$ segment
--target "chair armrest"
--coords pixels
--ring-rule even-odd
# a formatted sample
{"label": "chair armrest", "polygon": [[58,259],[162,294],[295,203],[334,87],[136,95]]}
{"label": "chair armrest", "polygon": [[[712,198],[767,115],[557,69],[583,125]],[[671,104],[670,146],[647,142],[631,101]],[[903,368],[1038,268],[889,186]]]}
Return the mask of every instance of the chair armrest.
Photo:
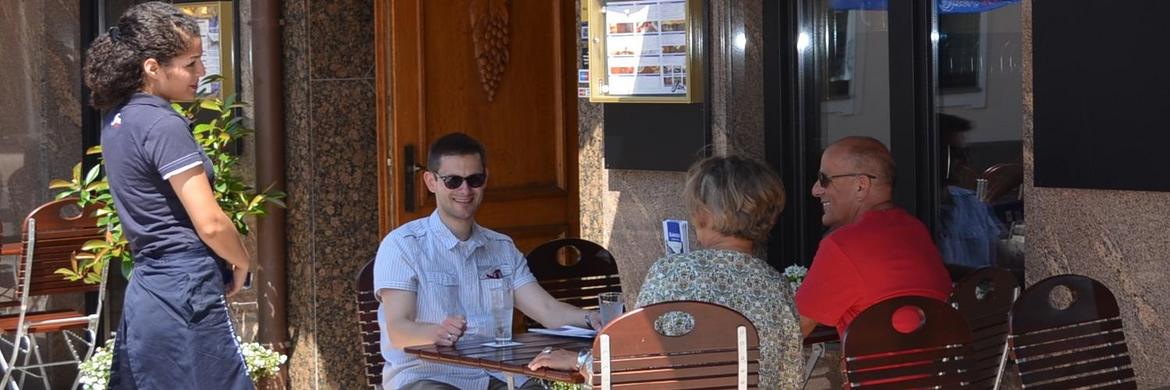
{"label": "chair armrest", "polygon": [[20,254],[21,250],[21,243],[5,243],[0,245],[0,255],[4,256],[8,256],[10,255],[15,256]]}

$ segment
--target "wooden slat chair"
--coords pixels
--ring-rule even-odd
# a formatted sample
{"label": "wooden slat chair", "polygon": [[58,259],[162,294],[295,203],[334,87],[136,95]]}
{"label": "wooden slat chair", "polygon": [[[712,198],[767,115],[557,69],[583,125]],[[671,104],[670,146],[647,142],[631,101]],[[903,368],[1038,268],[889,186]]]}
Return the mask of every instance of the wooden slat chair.
{"label": "wooden slat chair", "polygon": [[356,282],[357,315],[360,337],[360,343],[361,353],[364,359],[364,374],[368,385],[378,389],[382,389],[382,371],[385,363],[380,349],[381,335],[377,319],[377,311],[380,304],[377,299],[373,286],[373,271],[375,260],[371,259],[363,266],[357,276]]}
{"label": "wooden slat chair", "polygon": [[[603,292],[620,292],[621,288],[617,265],[611,253],[596,243],[581,239],[567,238],[550,241],[535,248],[526,256],[529,268],[540,284],[554,298],[581,308],[596,309],[598,305],[597,295]],[[562,248],[570,252],[575,250],[578,254],[577,261],[566,265],[559,258]],[[540,326],[530,319],[526,319],[527,327]]]}
{"label": "wooden slat chair", "polygon": [[980,177],[987,180],[987,188],[982,200],[990,204],[995,203],[1014,191],[1018,191],[1023,182],[1023,168],[1021,164],[1015,163],[1000,163],[987,168]]}
{"label": "wooden slat chair", "polygon": [[[68,281],[54,272],[61,268],[70,268],[76,254],[87,241],[105,239],[98,226],[95,212],[101,207],[94,205],[81,210],[77,208],[77,198],[67,198],[46,203],[35,210],[22,222],[22,237],[17,268],[17,285],[15,296],[2,305],[18,307],[18,313],[0,316],[0,329],[3,333],[3,339],[12,349],[4,361],[6,368],[0,383],[0,388],[6,388],[14,378],[14,373],[20,372],[20,385],[28,375],[40,377],[46,388],[52,388],[44,367],[76,364],[89,358],[93,351],[104,297],[107,268],[102,270],[99,284],[86,284],[81,281]],[[94,314],[86,314],[82,308],[41,311],[32,311],[31,298],[83,293],[98,292],[98,304]],[[53,362],[43,362],[34,335],[60,333],[64,339],[72,358]],[[73,388],[78,385],[79,377],[74,381]]]}
{"label": "wooden slat chair", "polygon": [[[856,317],[847,329],[842,341],[842,352],[846,389],[907,389],[926,388],[947,389],[964,387],[968,381],[968,366],[966,357],[970,349],[971,333],[963,317],[948,304],[927,297],[903,296],[885,300],[866,309]],[[902,307],[917,309],[922,315],[923,324],[909,333],[903,333],[892,327],[893,314]]]}
{"label": "wooden slat chair", "polygon": [[[620,389],[737,389],[758,388],[759,374],[759,338],[754,325],[740,313],[720,305],[694,301],[675,301],[648,305],[626,313],[603,328],[595,339],[593,346],[592,386],[601,390]],[[683,335],[665,336],[655,330],[655,322],[665,314],[675,312],[688,313],[695,322],[690,332]]]}
{"label": "wooden slat chair", "polygon": [[1012,306],[1019,294],[1020,289],[1013,274],[1001,268],[993,267],[986,267],[977,270],[967,276],[956,285],[949,299],[951,303],[967,321],[973,337],[970,359],[972,387],[980,389],[999,389],[1007,360],[1009,349],[1007,338],[1009,331],[1009,315]]}
{"label": "wooden slat chair", "polygon": [[[1122,326],[1119,309],[1114,296],[1109,289],[1096,280],[1081,275],[1059,275],[1045,279],[1026,289],[1012,308],[1010,340],[1023,386],[1029,389],[1107,388],[1112,389],[1136,389],[1137,385]],[[1062,310],[1053,304],[1053,292],[1061,285],[1071,294],[1071,304]]]}

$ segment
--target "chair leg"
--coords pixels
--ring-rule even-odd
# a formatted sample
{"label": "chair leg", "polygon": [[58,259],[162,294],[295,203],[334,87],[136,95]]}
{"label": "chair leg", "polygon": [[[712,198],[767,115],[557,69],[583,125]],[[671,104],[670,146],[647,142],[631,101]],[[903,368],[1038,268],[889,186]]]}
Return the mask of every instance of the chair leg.
{"label": "chair leg", "polygon": [[[29,374],[27,367],[29,367],[29,361],[32,357],[30,352],[32,351],[32,337],[26,334],[22,339],[25,346],[23,353],[23,357],[19,371],[20,378],[17,381],[17,388],[24,388],[24,384]],[[13,370],[16,370],[15,365]]]}
{"label": "chair leg", "polygon": [[[91,357],[96,347],[96,332],[90,329],[86,329],[83,338],[80,340],[84,346],[85,350],[79,357],[75,352],[75,357],[78,364],[87,360]],[[79,388],[81,378],[80,367],[78,367],[79,372],[76,376],[70,388],[72,390]],[[74,349],[73,344],[69,343],[71,351]]]}
{"label": "chair leg", "polygon": [[823,355],[825,351],[824,343],[817,343],[812,345],[810,353],[804,367],[803,379],[801,389],[805,388],[817,363]]}
{"label": "chair leg", "polygon": [[29,336],[30,344],[30,348],[37,364],[45,389],[52,389],[49,378],[44,366],[44,360],[41,355],[39,347],[36,341],[36,335]]}
{"label": "chair leg", "polygon": [[0,359],[0,370],[3,370],[3,376],[0,380],[0,389],[10,390],[11,369],[12,365],[8,360],[4,359]]}

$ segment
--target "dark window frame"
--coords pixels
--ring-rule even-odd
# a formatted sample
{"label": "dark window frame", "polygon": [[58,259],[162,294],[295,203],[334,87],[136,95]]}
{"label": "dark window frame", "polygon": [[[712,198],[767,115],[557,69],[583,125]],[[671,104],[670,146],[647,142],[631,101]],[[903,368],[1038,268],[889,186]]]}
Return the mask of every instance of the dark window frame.
{"label": "dark window frame", "polygon": [[[812,0],[764,3],[764,77],[765,137],[766,159],[781,175],[787,188],[788,205],[772,233],[768,248],[768,263],[780,269],[793,264],[810,265],[825,229],[820,223],[821,211],[809,191],[819,165],[820,151],[818,99],[816,58],[797,53],[796,42],[799,32],[814,30],[810,19],[801,17],[815,11]],[[899,177],[895,185],[894,202],[919,218],[933,231],[937,223],[937,214],[941,203],[939,167],[935,163],[939,157],[936,98],[937,72],[937,48],[931,36],[939,21],[935,1],[890,0],[888,9],[890,57],[890,112],[891,144]]]}

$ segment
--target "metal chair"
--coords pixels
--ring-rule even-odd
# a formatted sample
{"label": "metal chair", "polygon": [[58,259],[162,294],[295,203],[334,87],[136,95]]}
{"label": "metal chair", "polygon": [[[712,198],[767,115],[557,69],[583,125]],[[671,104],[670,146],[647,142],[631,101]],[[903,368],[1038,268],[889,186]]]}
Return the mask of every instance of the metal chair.
{"label": "metal chair", "polygon": [[839,350],[840,346],[840,341],[837,332],[835,328],[818,324],[814,330],[809,335],[803,339],[804,346],[809,348],[809,355],[805,362],[802,374],[803,378],[801,388],[807,388],[808,383],[817,365],[828,349]]}
{"label": "metal chair", "polygon": [[[1114,296],[1109,289],[1099,282],[1085,276],[1065,274],[1047,278],[1026,289],[1012,308],[1010,341],[1020,373],[1021,381],[1025,388],[1050,389],[1083,388],[1105,386],[1111,389],[1136,389],[1137,385],[1123,330],[1119,309]],[[1058,287],[1065,287],[1067,294],[1060,294]],[[1056,302],[1069,303],[1062,309]]]}
{"label": "metal chair", "polygon": [[1006,270],[994,267],[985,267],[974,271],[958,282],[950,296],[949,301],[967,321],[973,337],[970,358],[972,387],[998,390],[1002,381],[1009,350],[1007,339],[1009,331],[1009,315],[1012,305],[1019,295],[1020,289],[1014,276]]}
{"label": "metal chair", "polygon": [[[594,309],[598,307],[597,295],[604,292],[621,292],[621,287],[617,264],[610,252],[597,244],[583,239],[565,238],[547,242],[534,249],[526,256],[529,268],[540,284],[550,295],[559,300],[584,309]],[[576,261],[572,263],[572,256],[566,259],[561,258],[562,249],[571,252],[577,252]],[[527,325],[531,327],[540,326],[530,319],[526,319]]]}
{"label": "metal chair", "polygon": [[[6,366],[0,384],[0,388],[7,388],[18,371],[21,375],[17,383],[22,386],[26,376],[40,377],[46,388],[51,388],[45,367],[76,364],[89,358],[94,349],[109,266],[103,268],[99,284],[86,284],[82,281],[69,281],[54,272],[58,269],[71,267],[77,253],[88,241],[105,239],[94,215],[100,206],[92,205],[74,214],[67,214],[68,209],[76,207],[77,199],[67,198],[47,203],[37,208],[23,221],[15,294],[4,306],[18,306],[18,313],[0,316],[0,331],[12,339],[2,338],[12,349],[3,362]],[[31,298],[83,293],[98,292],[97,307],[93,314],[87,314],[81,308],[44,311],[33,311]],[[60,333],[65,341],[72,358],[60,361],[46,362],[43,358],[34,335]],[[77,377],[71,388],[75,388],[81,377]]]}
{"label": "metal chair", "polygon": [[[903,296],[885,300],[868,308],[858,315],[848,327],[842,341],[843,366],[846,379],[845,387],[851,389],[899,389],[922,388],[948,389],[965,387],[968,382],[968,357],[972,337],[965,320],[958,312],[947,304],[930,298],[914,296]],[[891,321],[896,311],[905,307],[920,313],[922,321],[919,327],[907,333],[895,329]]]}
{"label": "metal chair", "polygon": [[357,315],[360,337],[360,346],[365,365],[364,375],[367,381],[367,385],[382,390],[382,372],[385,362],[382,356],[380,347],[381,337],[377,316],[377,311],[380,304],[373,288],[373,271],[375,260],[371,259],[361,269],[357,275],[356,282]]}
{"label": "metal chair", "polygon": [[[593,387],[605,390],[617,388],[650,388],[661,389],[758,388],[760,351],[758,334],[753,324],[741,314],[729,308],[716,304],[694,301],[674,301],[649,305],[628,312],[605,326],[594,340],[592,353],[594,357],[591,381]],[[665,315],[681,315],[675,312],[686,313],[694,320],[690,332],[682,335],[666,336],[656,330],[655,323]]]}

